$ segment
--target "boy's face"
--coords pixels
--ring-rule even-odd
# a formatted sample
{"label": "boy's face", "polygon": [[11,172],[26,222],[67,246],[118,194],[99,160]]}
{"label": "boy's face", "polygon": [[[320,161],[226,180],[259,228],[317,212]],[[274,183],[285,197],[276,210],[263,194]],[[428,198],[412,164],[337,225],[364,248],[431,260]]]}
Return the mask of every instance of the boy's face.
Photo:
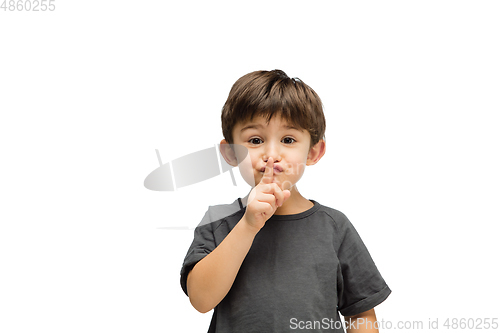
{"label": "boy's face", "polygon": [[[290,189],[299,181],[305,170],[305,166],[315,164],[324,153],[324,149],[319,157],[314,147],[310,148],[311,140],[309,132],[288,123],[279,116],[275,116],[267,123],[265,117],[255,117],[249,122],[237,124],[233,130],[233,138],[234,144],[242,145],[248,149],[248,158],[250,158],[251,163],[240,164],[240,171],[244,179],[252,186],[260,182],[264,173],[266,162],[270,156],[274,161],[274,177],[273,182],[277,183],[283,190]],[[252,170],[242,167],[244,165],[251,165]],[[324,144],[322,140],[319,144],[324,148]]]}

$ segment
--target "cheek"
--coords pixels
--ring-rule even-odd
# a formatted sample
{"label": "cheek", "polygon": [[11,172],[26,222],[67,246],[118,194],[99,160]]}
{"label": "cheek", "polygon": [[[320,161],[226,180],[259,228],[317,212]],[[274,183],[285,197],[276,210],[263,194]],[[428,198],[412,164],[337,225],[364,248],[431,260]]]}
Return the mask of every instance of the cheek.
{"label": "cheek", "polygon": [[287,176],[291,176],[300,177],[304,172],[306,165],[307,159],[301,160],[303,159],[296,159],[298,160],[294,161],[289,160],[286,164],[286,169],[285,173]]}
{"label": "cheek", "polygon": [[300,176],[304,173],[306,165],[306,161],[303,161],[303,162],[299,164],[298,168],[298,172]]}
{"label": "cheek", "polygon": [[251,186],[253,187],[255,186],[254,171],[254,161],[251,159],[250,155],[247,155],[244,160],[239,163],[239,170],[242,177],[245,181],[247,183]]}
{"label": "cheek", "polygon": [[252,151],[250,150],[248,155],[249,159],[250,162],[253,169],[252,172],[255,172],[256,169],[260,162],[261,164],[262,162],[260,155],[254,151]]}

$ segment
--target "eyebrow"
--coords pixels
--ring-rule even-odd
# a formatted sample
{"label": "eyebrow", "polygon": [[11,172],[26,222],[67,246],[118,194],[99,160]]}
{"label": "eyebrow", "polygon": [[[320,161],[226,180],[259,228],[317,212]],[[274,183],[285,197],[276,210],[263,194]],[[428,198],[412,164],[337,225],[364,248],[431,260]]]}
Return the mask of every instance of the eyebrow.
{"label": "eyebrow", "polygon": [[[249,129],[262,129],[264,126],[260,124],[249,124],[241,129],[241,133],[242,132]],[[302,131],[301,130],[294,126],[290,125],[286,125],[281,127],[288,129],[293,129],[298,131]]]}

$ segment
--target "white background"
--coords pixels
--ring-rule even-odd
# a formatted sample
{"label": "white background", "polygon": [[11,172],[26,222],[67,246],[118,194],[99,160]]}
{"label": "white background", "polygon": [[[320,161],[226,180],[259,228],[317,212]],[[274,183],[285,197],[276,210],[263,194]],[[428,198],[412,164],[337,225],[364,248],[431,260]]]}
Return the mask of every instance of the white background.
{"label": "white background", "polygon": [[253,70],[278,68],[310,85],[322,97],[327,121],[327,153],[318,165],[308,168],[298,187],[305,196],[344,212],[356,226],[393,293],[376,311],[379,319],[395,323],[400,320],[423,321],[452,318],[499,317],[498,233],[500,192],[499,123],[500,99],[500,5],[495,1],[367,1],[345,2],[313,1],[224,2],[210,1],[55,1],[55,12],[0,11],[0,161],[0,332],[206,332],[211,315],[194,311],[179,285],[181,263],[192,240],[193,230],[166,229],[175,226],[195,227],[209,205],[231,202],[249,190],[241,184],[233,188],[228,174],[173,192],[151,192],[142,185],[145,177],[159,166],[155,149],[159,149],[164,163],[189,153],[213,146],[221,140],[220,111],[232,85],[241,76]]}

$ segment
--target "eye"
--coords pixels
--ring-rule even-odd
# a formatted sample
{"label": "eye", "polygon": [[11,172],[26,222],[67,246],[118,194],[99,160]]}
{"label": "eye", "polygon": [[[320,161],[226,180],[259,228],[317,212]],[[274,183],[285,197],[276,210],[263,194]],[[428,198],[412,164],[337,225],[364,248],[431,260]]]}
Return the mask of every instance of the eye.
{"label": "eye", "polygon": [[296,142],[296,140],[290,137],[284,137],[286,138],[282,139],[282,142],[286,144],[291,144],[295,142]]}
{"label": "eye", "polygon": [[263,141],[259,138],[251,138],[248,142],[255,145],[261,144]]}

